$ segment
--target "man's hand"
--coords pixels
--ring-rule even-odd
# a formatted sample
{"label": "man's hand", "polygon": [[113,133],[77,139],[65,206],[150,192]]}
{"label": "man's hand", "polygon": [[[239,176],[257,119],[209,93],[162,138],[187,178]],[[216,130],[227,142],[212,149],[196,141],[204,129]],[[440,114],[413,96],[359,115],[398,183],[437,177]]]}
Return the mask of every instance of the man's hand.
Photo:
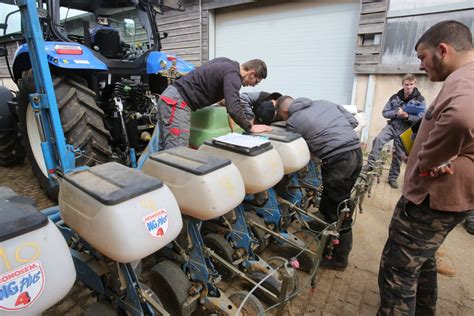
{"label": "man's hand", "polygon": [[439,167],[438,167],[433,171],[432,172],[433,175],[431,176],[436,176],[440,175],[445,174],[453,175],[454,174],[454,170],[451,164],[446,164],[448,165],[443,165]]}
{"label": "man's hand", "polygon": [[402,153],[400,156],[400,157],[405,164],[406,164],[408,160],[408,156],[406,154]]}
{"label": "man's hand", "polygon": [[250,130],[250,132],[255,133],[259,133],[268,132],[272,130],[272,128],[270,126],[257,124],[255,126],[254,124]]}
{"label": "man's hand", "polygon": [[409,117],[408,113],[402,110],[402,108],[399,108],[397,115],[399,118],[406,119]]}
{"label": "man's hand", "polygon": [[432,169],[421,173],[420,176],[438,177],[439,176],[445,174],[452,175],[454,174],[454,170],[451,164],[451,160],[447,162],[442,164]]}

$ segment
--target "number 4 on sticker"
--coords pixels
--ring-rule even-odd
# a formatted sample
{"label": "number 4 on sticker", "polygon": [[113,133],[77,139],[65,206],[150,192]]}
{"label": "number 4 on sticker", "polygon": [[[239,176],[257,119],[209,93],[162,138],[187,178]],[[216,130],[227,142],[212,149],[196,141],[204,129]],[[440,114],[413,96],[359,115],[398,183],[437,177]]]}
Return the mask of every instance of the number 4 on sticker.
{"label": "number 4 on sticker", "polygon": [[164,235],[164,231],[163,228],[159,228],[157,231],[156,235],[160,237]]}
{"label": "number 4 on sticker", "polygon": [[28,305],[26,304],[30,303],[31,299],[27,291],[24,292],[20,293],[15,303],[15,306],[24,305]]}

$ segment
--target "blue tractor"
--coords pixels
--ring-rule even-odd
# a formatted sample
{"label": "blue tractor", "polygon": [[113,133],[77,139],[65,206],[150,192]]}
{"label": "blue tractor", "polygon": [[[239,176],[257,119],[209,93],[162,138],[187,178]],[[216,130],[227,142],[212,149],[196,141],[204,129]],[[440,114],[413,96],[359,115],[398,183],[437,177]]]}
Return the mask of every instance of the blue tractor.
{"label": "blue tractor", "polygon": [[[175,79],[194,69],[192,64],[161,51],[161,41],[167,34],[161,35],[155,21],[157,15],[168,9],[184,10],[181,1],[153,0],[39,0],[37,10],[45,43],[45,48],[66,143],[73,146],[76,166],[90,166],[110,161],[116,161],[131,167],[136,167],[136,159],[145,148],[156,123],[156,105],[160,93]],[[16,51],[12,65],[8,64],[7,49],[0,51],[6,58],[8,67],[13,80],[18,85],[18,93],[12,96],[3,86],[0,95],[6,94],[0,101],[0,136],[9,140],[19,136],[22,147],[17,140],[0,147],[0,166],[22,161],[25,154],[31,164],[34,174],[42,187],[51,198],[57,199],[58,183],[47,174],[61,174],[61,170],[49,170],[46,165],[41,144],[44,140],[41,131],[48,122],[38,116],[38,111],[32,107],[29,95],[36,92],[30,51],[27,44],[23,44]],[[5,30],[8,26],[9,20],[13,21],[14,11],[7,15],[3,25]],[[60,153],[53,152],[52,156],[58,160]]]}

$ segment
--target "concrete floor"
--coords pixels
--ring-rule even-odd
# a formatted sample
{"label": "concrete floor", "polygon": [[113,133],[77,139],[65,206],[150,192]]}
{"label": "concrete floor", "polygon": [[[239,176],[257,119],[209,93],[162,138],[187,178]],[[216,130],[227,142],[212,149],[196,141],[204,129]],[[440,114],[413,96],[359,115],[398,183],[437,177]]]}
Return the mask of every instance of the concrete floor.
{"label": "concrete floor", "polygon": [[[374,187],[371,198],[366,198],[364,204],[364,212],[358,216],[354,229],[354,247],[350,257],[350,266],[345,272],[321,271],[319,275],[319,282],[316,291],[306,289],[287,306],[287,315],[374,315],[379,304],[377,277],[380,255],[387,237],[387,228],[396,202],[401,195],[401,191],[391,189],[386,182],[386,174],[384,174],[380,183]],[[439,291],[438,302],[438,315],[474,315],[474,247],[472,247],[474,236],[468,234],[463,227],[459,226],[453,230],[444,243],[443,248],[447,250],[447,260],[457,268],[457,276],[450,278],[439,275],[438,282]],[[0,167],[0,185],[6,185],[14,189],[17,193],[29,196],[36,200],[39,208],[44,208],[54,204],[42,192],[33,176],[27,162],[25,164],[11,168]],[[80,284],[76,284],[68,295],[61,302],[43,315],[81,315],[85,307],[94,301],[88,290]],[[307,275],[299,272],[300,284],[304,284],[307,279]]]}

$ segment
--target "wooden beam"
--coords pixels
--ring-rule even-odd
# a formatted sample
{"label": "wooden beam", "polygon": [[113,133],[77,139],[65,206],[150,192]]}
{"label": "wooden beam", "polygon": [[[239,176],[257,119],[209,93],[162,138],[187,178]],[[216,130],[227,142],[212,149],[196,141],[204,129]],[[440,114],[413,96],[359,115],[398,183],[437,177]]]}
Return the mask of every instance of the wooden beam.
{"label": "wooden beam", "polygon": [[[199,40],[195,40],[195,41],[173,42],[165,44],[167,45],[163,44],[163,46],[166,47],[166,50],[187,49],[194,48],[196,47],[199,48],[200,44]],[[207,45],[207,39],[205,42],[203,39],[203,45]]]}
{"label": "wooden beam", "polygon": [[191,12],[189,13],[185,13],[175,16],[166,17],[164,16],[156,20],[158,26],[169,23],[174,23],[186,21],[192,19],[199,19],[199,12]]}
{"label": "wooden beam", "polygon": [[[199,19],[193,19],[189,20],[180,22],[173,23],[169,23],[162,25],[161,25],[157,27],[161,30],[160,31],[179,29],[193,27],[198,27],[199,29]],[[206,20],[206,24],[204,24],[204,20],[202,25],[207,25],[207,21]]]}
{"label": "wooden beam", "polygon": [[356,49],[356,54],[360,55],[367,54],[379,54],[381,49],[380,45],[367,45],[365,46],[357,46]]}
{"label": "wooden beam", "polygon": [[354,73],[357,74],[404,74],[408,73],[421,74],[425,74],[425,72],[419,69],[419,65],[415,64],[410,64],[388,65],[366,64],[354,64]]}
{"label": "wooden beam", "polygon": [[[199,56],[200,52],[200,47],[198,46],[194,47],[180,48],[172,49],[168,50],[171,51],[175,54],[179,56],[183,55],[187,55],[196,54],[196,56]],[[203,52],[208,49],[204,47],[203,48]]]}
{"label": "wooden beam", "polygon": [[355,58],[355,64],[378,64],[380,60],[380,55],[378,54],[374,54],[376,55],[356,55]]}
{"label": "wooden beam", "polygon": [[370,34],[383,33],[385,27],[385,23],[376,23],[372,24],[369,24],[359,25],[358,34]]}
{"label": "wooden beam", "polygon": [[387,3],[383,2],[376,2],[372,3],[362,3],[361,6],[361,14],[373,13],[380,12],[385,12],[387,9]]}
{"label": "wooden beam", "polygon": [[243,4],[252,3],[257,1],[255,0],[214,0],[209,2],[205,1],[202,5],[203,9],[208,10],[226,7]]}
{"label": "wooden beam", "polygon": [[361,25],[363,24],[382,23],[386,22],[385,21],[385,12],[380,12],[378,13],[373,13],[361,15],[360,16],[359,24]]}

